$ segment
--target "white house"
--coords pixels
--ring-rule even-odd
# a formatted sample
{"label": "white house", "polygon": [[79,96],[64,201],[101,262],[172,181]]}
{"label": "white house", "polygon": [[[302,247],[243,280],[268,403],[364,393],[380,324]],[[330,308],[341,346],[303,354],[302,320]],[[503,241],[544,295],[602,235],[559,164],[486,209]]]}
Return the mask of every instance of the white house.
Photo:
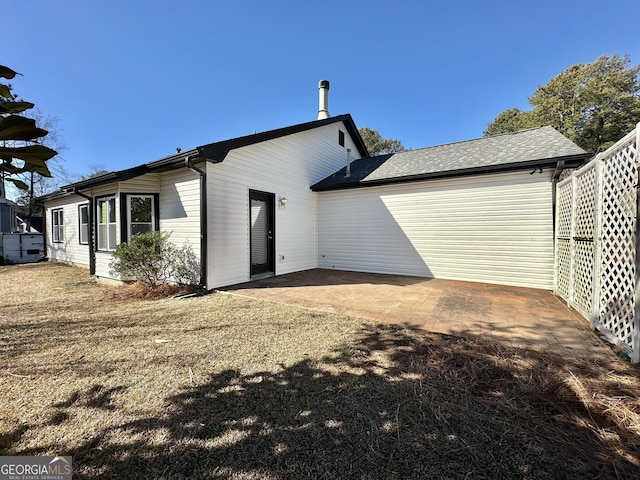
{"label": "white house", "polygon": [[71,184],[45,197],[46,241],[49,259],[88,266],[98,278],[110,278],[109,265],[113,248],[139,231],[166,230],[177,245],[189,242],[200,260],[202,285],[209,289],[244,282],[260,276],[284,274],[314,268],[327,268],[436,277],[551,288],[553,275],[553,185],[563,169],[580,165],[589,155],[550,127],[384,156],[371,158],[350,115],[329,116],[327,104],[328,81],[320,82],[319,120],[206,145],[142,165]]}
{"label": "white house", "polygon": [[201,262],[201,281],[208,289],[246,281],[257,275],[282,274],[317,267],[318,249],[317,213],[319,197],[309,187],[345,165],[347,154],[356,159],[367,155],[367,150],[350,115],[330,116],[319,120],[206,145],[126,170],[106,174],[69,185],[45,197],[46,238],[48,259],[88,266],[98,278],[110,278],[109,262],[116,244],[127,241],[137,231],[158,230],[171,232],[170,240],[179,245],[189,242]]}

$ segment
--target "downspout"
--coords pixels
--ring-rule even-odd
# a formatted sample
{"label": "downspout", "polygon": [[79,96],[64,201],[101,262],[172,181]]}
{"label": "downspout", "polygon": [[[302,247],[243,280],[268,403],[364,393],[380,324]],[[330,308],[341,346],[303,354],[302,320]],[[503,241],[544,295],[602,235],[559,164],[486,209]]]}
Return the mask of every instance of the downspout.
{"label": "downspout", "polygon": [[192,160],[199,157],[196,155],[190,155],[185,157],[185,167],[198,174],[200,178],[200,286],[201,289],[207,289],[207,266],[208,258],[207,251],[208,247],[207,206],[206,172],[202,170],[194,165],[193,166]]}
{"label": "downspout", "polygon": [[552,179],[552,215],[553,235],[554,247],[555,249],[556,227],[556,208],[557,198],[556,187],[560,176],[562,172],[565,168],[566,164],[565,160],[559,160],[556,166]]}
{"label": "downspout", "polygon": [[88,215],[89,241],[89,267],[91,275],[95,275],[96,271],[95,249],[94,226],[94,204],[93,197],[80,192],[75,187],[73,193],[86,199],[89,201]]}

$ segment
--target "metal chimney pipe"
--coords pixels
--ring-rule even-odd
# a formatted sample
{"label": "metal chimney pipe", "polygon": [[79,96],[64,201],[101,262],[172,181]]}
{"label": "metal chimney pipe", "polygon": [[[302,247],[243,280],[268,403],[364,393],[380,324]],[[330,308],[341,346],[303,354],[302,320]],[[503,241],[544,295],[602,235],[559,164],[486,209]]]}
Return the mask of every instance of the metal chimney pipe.
{"label": "metal chimney pipe", "polygon": [[319,83],[319,103],[318,120],[325,119],[330,117],[328,109],[328,95],[330,84],[328,80],[321,80]]}

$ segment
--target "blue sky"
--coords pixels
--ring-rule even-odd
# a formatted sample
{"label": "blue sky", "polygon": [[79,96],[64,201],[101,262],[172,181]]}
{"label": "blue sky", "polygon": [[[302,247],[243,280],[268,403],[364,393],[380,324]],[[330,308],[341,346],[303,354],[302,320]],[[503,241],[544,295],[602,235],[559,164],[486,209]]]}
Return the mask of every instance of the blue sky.
{"label": "blue sky", "polygon": [[322,1],[192,0],[3,0],[3,43],[1,63],[24,74],[12,81],[16,93],[37,105],[44,114],[59,117],[66,149],[62,158],[70,174],[87,174],[95,167],[120,170],[203,144],[316,119],[319,79],[331,80],[329,108],[331,115],[351,113],[358,127],[367,126],[378,130],[384,137],[400,139],[406,147],[417,148],[480,137],[484,128],[498,113],[510,107],[528,108],[527,96],[572,64],[590,62],[603,54],[629,54],[633,65],[640,63],[640,40],[625,18],[637,18],[637,0],[474,1],[328,0]]}

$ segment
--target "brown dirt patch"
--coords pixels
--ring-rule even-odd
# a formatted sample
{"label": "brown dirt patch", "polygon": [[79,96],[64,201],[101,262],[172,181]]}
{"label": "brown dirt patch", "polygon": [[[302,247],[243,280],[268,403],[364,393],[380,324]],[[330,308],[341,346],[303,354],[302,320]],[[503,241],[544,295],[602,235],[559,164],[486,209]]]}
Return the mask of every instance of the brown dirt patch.
{"label": "brown dirt patch", "polygon": [[168,284],[162,284],[152,289],[140,282],[133,282],[133,283],[117,286],[113,286],[105,292],[106,297],[113,300],[157,300],[195,292],[195,287],[191,287]]}

